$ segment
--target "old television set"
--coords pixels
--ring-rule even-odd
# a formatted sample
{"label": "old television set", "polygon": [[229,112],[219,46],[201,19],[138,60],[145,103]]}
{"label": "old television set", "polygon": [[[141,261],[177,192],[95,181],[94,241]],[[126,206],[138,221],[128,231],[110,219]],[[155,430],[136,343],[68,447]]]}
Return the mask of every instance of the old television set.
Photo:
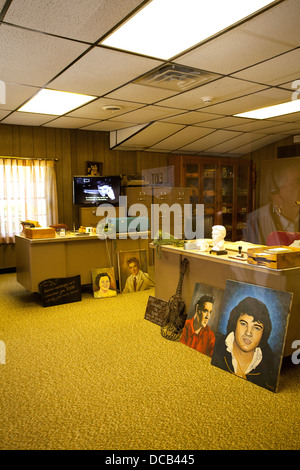
{"label": "old television set", "polygon": [[115,205],[119,205],[119,200],[121,188],[121,178],[118,176],[73,176],[73,204],[78,205],[97,206],[104,203]]}

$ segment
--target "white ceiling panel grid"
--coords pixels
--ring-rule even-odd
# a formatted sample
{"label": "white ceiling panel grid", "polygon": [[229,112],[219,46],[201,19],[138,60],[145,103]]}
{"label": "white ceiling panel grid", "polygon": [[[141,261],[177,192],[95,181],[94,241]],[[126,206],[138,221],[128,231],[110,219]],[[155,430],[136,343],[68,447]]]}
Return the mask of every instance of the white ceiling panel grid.
{"label": "white ceiling panel grid", "polygon": [[[130,136],[117,147],[123,150],[138,149],[176,153],[197,154],[242,155],[289,136],[300,134],[300,111],[262,121],[236,117],[234,115],[262,107],[275,105],[294,99],[300,99],[295,82],[300,80],[300,37],[299,32],[300,0],[275,0],[270,7],[175,57],[173,62],[161,60],[102,46],[99,41],[113,31],[135,11],[146,3],[142,0],[14,0],[10,3],[0,0],[0,123],[7,124],[54,127],[110,132],[136,127],[141,130],[135,135]],[[18,112],[19,107],[44,88],[96,96],[95,100],[62,116]],[[151,77],[167,67],[181,73],[176,86],[157,81],[151,86],[135,82],[151,71]],[[188,89],[188,76],[199,74],[208,80],[200,86]],[[104,106],[114,106],[114,111],[108,110]],[[207,104],[207,96],[212,101]],[[212,77],[206,73],[217,74]]]}
{"label": "white ceiling panel grid", "polygon": [[72,129],[76,129],[84,127],[95,123],[97,121],[90,119],[79,118],[71,117],[59,117],[44,124],[44,127],[66,128]]}
{"label": "white ceiling panel grid", "polygon": [[198,140],[214,131],[206,129],[190,126],[188,126],[183,129],[168,137],[158,143],[151,146],[151,149],[158,151],[165,151],[172,152],[181,148],[186,144]]}
{"label": "white ceiling panel grid", "polygon": [[129,122],[106,120],[108,121],[100,121],[94,124],[89,125],[85,126],[83,126],[80,128],[86,130],[97,131],[110,132],[120,130],[131,127],[133,123],[127,123]]}
{"label": "white ceiling panel grid", "polygon": [[259,149],[265,146],[269,145],[289,136],[281,135],[277,135],[275,136],[266,136],[260,139],[255,140],[248,144],[237,148],[232,151],[228,151],[229,156],[231,153],[236,154],[244,155]]}
{"label": "white ceiling panel grid", "polygon": [[52,115],[36,114],[32,113],[14,112],[7,116],[2,122],[4,124],[22,125],[33,126],[39,126],[43,125],[47,123],[55,118],[56,117]]}
{"label": "white ceiling panel grid", "polygon": [[261,135],[253,133],[254,134],[246,133],[244,134],[233,138],[228,140],[228,141],[215,145],[209,148],[209,152],[224,153],[222,154],[227,153],[236,149],[253,141],[255,142],[257,140],[261,139]]}
{"label": "white ceiling panel grid", "polygon": [[253,109],[260,108],[273,105],[275,101],[278,104],[289,100],[291,95],[287,90],[282,90],[274,88],[271,88],[248,95],[243,96],[235,99],[226,101],[219,104],[212,103],[210,107],[210,111],[214,113],[219,113],[227,115],[233,115],[253,110]]}
{"label": "white ceiling panel grid", "polygon": [[160,106],[153,105],[149,105],[122,115],[122,120],[129,122],[135,122],[137,121],[141,123],[145,123],[160,120],[169,116],[177,115],[183,113],[184,110],[169,108],[165,108]]}
{"label": "white ceiling panel grid", "polygon": [[209,108],[203,98],[210,97],[212,98],[212,104],[225,101],[265,89],[267,87],[242,80],[237,80],[233,78],[227,77],[226,78],[222,78],[208,84],[203,85],[194,89],[181,94],[161,101],[160,104],[166,106],[181,108],[198,109]]}
{"label": "white ceiling panel grid", "polygon": [[213,114],[195,111],[192,111],[188,112],[182,112],[179,114],[162,119],[162,121],[176,123],[184,125],[202,125],[202,123],[207,121],[207,119],[209,123],[210,121],[221,117],[218,115]]}
{"label": "white ceiling panel grid", "polygon": [[86,54],[63,73],[56,79],[51,82],[51,87],[60,90],[87,94],[101,96],[110,92],[154,68],[161,63],[158,61],[100,47],[95,47]]}
{"label": "white ceiling panel grid", "polygon": [[39,31],[61,36],[72,39],[94,43],[137,7],[141,4],[143,0],[62,0],[13,0],[12,4],[5,18],[5,21],[24,27]]}
{"label": "white ceiling panel grid", "polygon": [[[68,113],[68,116],[75,117],[79,117],[93,119],[101,120],[113,118],[122,114],[127,113],[136,109],[144,107],[144,105],[139,103],[130,102],[118,100],[114,100],[105,98],[100,98],[88,104]],[[104,109],[111,106],[115,109],[114,110]]]}
{"label": "white ceiling panel grid", "polygon": [[205,136],[189,144],[182,147],[181,150],[185,150],[189,151],[200,152],[205,151],[214,146],[221,143],[225,142],[241,134],[238,132],[222,130],[218,130],[213,132],[212,132]]}
{"label": "white ceiling panel grid", "polygon": [[118,99],[140,102],[146,104],[151,104],[157,101],[159,101],[174,95],[176,92],[169,90],[146,86],[139,84],[131,83],[118,89],[113,92],[106,95],[107,98]]}
{"label": "white ceiling panel grid", "polygon": [[140,132],[135,133],[132,137],[127,137],[127,144],[132,148],[141,149],[152,146],[153,144],[162,140],[168,136],[176,132],[183,127],[178,125],[172,124],[160,123],[156,122],[151,124],[147,126]]}
{"label": "white ceiling panel grid", "polygon": [[0,45],[1,43],[0,60],[1,80],[26,85],[42,87],[62,70],[66,67],[88,48],[86,45],[72,41],[46,35],[2,24],[0,28]]}
{"label": "white ceiling panel grid", "polygon": [[39,87],[35,87],[20,85],[15,83],[5,82],[5,99],[0,101],[0,109],[13,111],[17,108],[22,104],[32,97],[39,91]]}
{"label": "white ceiling panel grid", "polygon": [[280,4],[227,32],[214,39],[209,41],[201,46],[177,59],[178,63],[194,67],[200,67],[206,70],[227,75],[269,59],[277,55],[293,49],[299,45],[299,28],[300,2],[297,0],[288,0]]}
{"label": "white ceiling panel grid", "polygon": [[294,76],[300,78],[300,47],[294,50],[281,55],[257,65],[253,66],[233,75],[234,77],[241,78],[245,80],[254,81],[274,86],[275,85],[279,85],[293,79]]}

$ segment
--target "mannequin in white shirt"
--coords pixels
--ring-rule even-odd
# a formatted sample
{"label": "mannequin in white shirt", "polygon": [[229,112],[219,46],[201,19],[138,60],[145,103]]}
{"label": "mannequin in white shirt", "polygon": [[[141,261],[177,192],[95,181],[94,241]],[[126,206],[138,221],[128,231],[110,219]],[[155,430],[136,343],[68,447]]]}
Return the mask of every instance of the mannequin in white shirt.
{"label": "mannequin in white shirt", "polygon": [[246,241],[259,244],[266,244],[267,238],[270,233],[278,231],[291,232],[296,232],[300,231],[299,214],[299,204],[296,203],[300,201],[300,158],[296,158],[286,162],[284,158],[280,161],[276,160],[273,164],[271,171],[270,203],[263,206],[248,215],[247,222],[247,227],[244,236]]}

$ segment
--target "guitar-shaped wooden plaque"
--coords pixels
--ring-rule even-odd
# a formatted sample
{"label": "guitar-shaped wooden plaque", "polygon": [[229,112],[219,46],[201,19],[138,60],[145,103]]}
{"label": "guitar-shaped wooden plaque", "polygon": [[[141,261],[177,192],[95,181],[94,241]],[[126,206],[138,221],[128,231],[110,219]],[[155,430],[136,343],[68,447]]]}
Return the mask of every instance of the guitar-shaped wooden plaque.
{"label": "guitar-shaped wooden plaque", "polygon": [[180,269],[180,276],[178,284],[175,295],[170,298],[168,304],[168,312],[166,321],[165,325],[161,327],[161,333],[164,338],[173,341],[177,341],[180,339],[187,315],[185,312],[185,304],[183,299],[181,295],[182,289],[183,279],[189,263],[188,259],[184,258],[181,262]]}

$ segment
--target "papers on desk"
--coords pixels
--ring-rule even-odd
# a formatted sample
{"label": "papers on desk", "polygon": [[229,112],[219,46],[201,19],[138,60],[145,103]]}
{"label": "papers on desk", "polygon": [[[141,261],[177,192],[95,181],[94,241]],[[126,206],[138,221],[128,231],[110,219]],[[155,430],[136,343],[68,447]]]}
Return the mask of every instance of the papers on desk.
{"label": "papers on desk", "polygon": [[[224,246],[225,249],[229,251],[239,251],[239,246],[243,247],[242,248],[241,252],[243,253],[247,253],[247,250],[251,248],[255,248],[257,245],[243,241],[229,242],[231,241],[225,241]],[[263,249],[266,247],[264,246],[260,247]]]}
{"label": "papers on desk", "polygon": [[288,248],[276,247],[277,248],[272,248],[264,250],[265,253],[279,253],[292,252],[294,251]]}

